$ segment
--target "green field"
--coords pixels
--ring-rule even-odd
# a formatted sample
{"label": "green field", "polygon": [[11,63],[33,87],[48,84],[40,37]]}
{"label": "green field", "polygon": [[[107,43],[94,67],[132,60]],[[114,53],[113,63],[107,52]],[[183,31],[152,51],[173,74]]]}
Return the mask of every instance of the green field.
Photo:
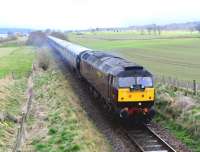
{"label": "green field", "polygon": [[152,71],[156,75],[160,75],[171,76],[183,80],[192,80],[194,79],[200,81],[200,34],[196,32],[191,33],[186,31],[166,32],[162,32],[161,35],[148,35],[147,33],[142,35],[138,32],[134,31],[128,32],[90,32],[75,34],[77,33],[72,33],[68,36],[70,41],[80,44],[87,47],[99,50],[107,51],[126,58],[139,64],[144,65],[148,69]]}
{"label": "green field", "polygon": [[15,45],[4,46],[0,46],[0,78],[2,78],[12,73],[15,78],[18,78],[25,75],[29,72],[33,61],[34,55],[33,49],[32,47],[22,46],[18,46],[14,44]]}

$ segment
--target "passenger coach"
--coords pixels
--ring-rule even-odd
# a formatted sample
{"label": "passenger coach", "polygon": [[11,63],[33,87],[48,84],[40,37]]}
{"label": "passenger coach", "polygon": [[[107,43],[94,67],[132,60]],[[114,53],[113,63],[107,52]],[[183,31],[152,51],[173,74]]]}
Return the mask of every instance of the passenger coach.
{"label": "passenger coach", "polygon": [[71,67],[75,69],[79,69],[80,61],[80,57],[81,53],[85,52],[86,51],[91,51],[91,49],[87,48],[77,45],[71,43],[64,40],[59,39],[51,36],[48,36],[48,41],[51,46],[58,51],[65,60],[69,63]]}

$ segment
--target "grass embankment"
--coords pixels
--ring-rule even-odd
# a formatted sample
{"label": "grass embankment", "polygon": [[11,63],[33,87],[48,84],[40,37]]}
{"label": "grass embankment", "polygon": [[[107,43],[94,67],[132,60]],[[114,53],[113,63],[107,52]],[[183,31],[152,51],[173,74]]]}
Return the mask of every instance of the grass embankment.
{"label": "grass embankment", "polygon": [[[8,113],[13,116],[17,118],[21,113],[21,107],[25,102],[25,93],[24,95],[26,88],[26,79],[15,80],[7,79],[1,79],[0,82],[0,111],[1,115],[4,114]],[[11,151],[13,147],[15,140],[16,132],[17,128],[17,124],[9,120],[1,120],[0,123],[0,151],[4,152],[5,151]]]}
{"label": "grass embankment", "polygon": [[198,96],[194,96],[190,94],[186,96],[184,92],[173,88],[173,87],[161,85],[157,85],[157,95],[156,108],[158,112],[158,114],[154,120],[156,122],[160,124],[165,128],[166,128],[179,139],[184,143],[191,149],[196,152],[200,152],[200,101],[199,103],[200,97]]}
{"label": "grass embankment", "polygon": [[[13,122],[6,119],[4,121],[3,117],[4,114],[8,113],[13,116],[16,117],[20,116],[21,112],[22,105],[26,102],[25,95],[27,79],[27,75],[31,70],[31,64],[33,60],[34,56],[34,54],[33,49],[29,48],[25,46],[20,46],[20,47],[15,45],[7,46],[4,45],[4,47],[0,47],[0,114],[2,118],[0,121],[0,151],[11,151],[13,146],[16,134],[17,126],[17,124]],[[14,71],[14,78],[9,74]]]}
{"label": "grass embankment", "polygon": [[[68,36],[71,41],[91,48],[96,49],[107,51],[118,55],[126,58],[139,64],[143,65],[157,75],[163,75],[175,77],[182,80],[196,80],[200,81],[200,70],[198,70],[200,67],[200,59],[199,61],[200,53],[199,49],[200,47],[199,38],[196,38],[196,36],[200,37],[199,33],[190,34],[190,32],[162,32],[161,36],[157,35],[140,35],[136,33],[132,32],[120,32],[116,33],[108,32],[97,32],[95,33],[82,33],[82,35],[71,34]],[[145,40],[141,39],[137,39],[139,35],[145,38]],[[186,35],[191,37],[188,38],[187,39]],[[152,38],[150,37],[156,37],[156,39]]]}
{"label": "grass embankment", "polygon": [[80,100],[72,88],[71,84],[69,81],[70,74],[67,74],[64,76],[57,66],[56,67],[54,61],[46,72],[38,68],[33,78],[34,82],[34,86],[35,102],[33,102],[28,128],[28,140],[24,146],[24,150],[30,150],[44,152],[48,151],[55,152],[59,152],[63,151],[67,152],[84,151],[90,152],[111,151],[108,143],[89,120],[87,115],[80,105]]}

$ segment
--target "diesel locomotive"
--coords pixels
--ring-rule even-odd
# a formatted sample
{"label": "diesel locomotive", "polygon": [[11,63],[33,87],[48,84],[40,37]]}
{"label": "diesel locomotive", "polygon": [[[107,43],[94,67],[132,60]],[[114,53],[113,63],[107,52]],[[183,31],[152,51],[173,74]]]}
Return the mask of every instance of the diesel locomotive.
{"label": "diesel locomotive", "polygon": [[50,45],[59,52],[62,56],[69,64],[83,79],[87,81],[90,86],[91,91],[99,98],[103,98],[102,103],[106,106],[108,110],[118,115],[122,118],[138,118],[147,121],[151,120],[154,114],[153,106],[155,98],[155,91],[153,83],[153,75],[146,69],[144,67],[117,56],[106,53],[99,51],[94,51],[88,48],[83,47],[60,39],[48,35],[48,41]]}

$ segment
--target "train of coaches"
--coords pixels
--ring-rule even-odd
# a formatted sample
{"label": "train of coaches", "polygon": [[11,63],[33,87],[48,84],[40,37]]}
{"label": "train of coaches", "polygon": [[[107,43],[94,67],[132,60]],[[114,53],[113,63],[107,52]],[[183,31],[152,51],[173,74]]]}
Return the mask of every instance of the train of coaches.
{"label": "train of coaches", "polygon": [[122,118],[126,118],[141,119],[144,121],[149,121],[153,118],[154,112],[153,108],[155,97],[155,90],[153,84],[153,77],[151,73],[142,66],[117,56],[102,52],[103,51],[94,51],[88,48],[78,45],[50,36],[48,36],[48,42],[50,46],[54,49],[69,63],[70,67],[74,69],[84,80],[88,82],[91,90],[96,97],[101,97],[104,105],[110,111]]}

